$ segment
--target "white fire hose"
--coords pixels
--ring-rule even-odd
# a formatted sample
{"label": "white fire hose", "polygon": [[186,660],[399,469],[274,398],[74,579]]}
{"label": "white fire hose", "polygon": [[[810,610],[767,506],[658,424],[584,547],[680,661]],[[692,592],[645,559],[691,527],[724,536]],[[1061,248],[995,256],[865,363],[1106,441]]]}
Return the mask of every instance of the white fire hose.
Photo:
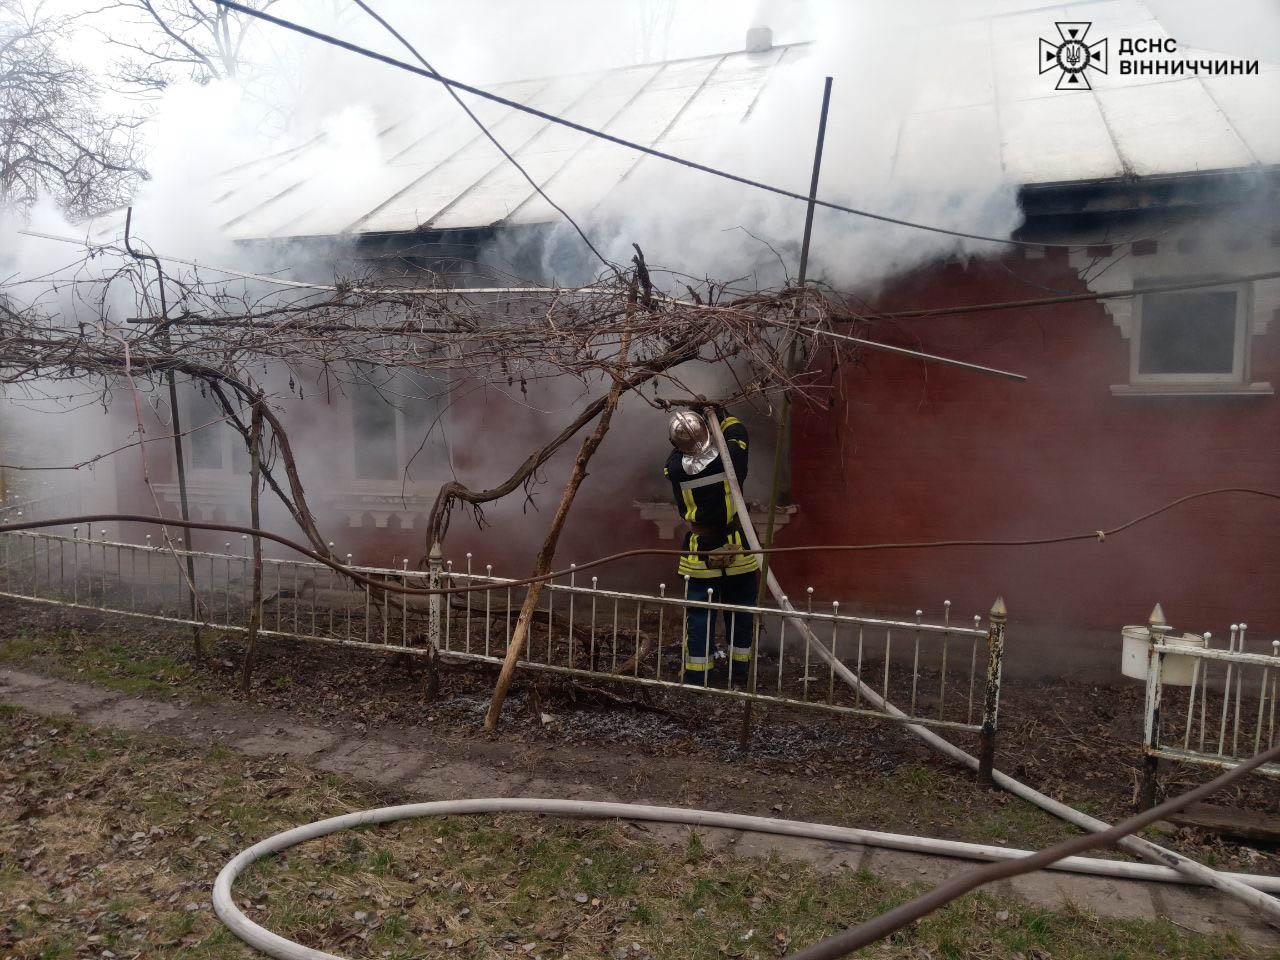
{"label": "white fire hose", "polygon": [[[1132,834],[1120,841],[1118,845],[1156,864],[1174,868],[1191,882],[1211,886],[1242,900],[1273,925],[1280,925],[1280,902],[1253,886],[1232,876],[1215,871],[1189,858]],[[993,780],[998,786],[1060,818],[1092,832],[1102,832],[1112,826],[1048,796],[998,771],[992,771]],[[907,715],[867,686],[816,637],[801,617],[786,617],[801,633],[810,647],[847,683],[878,708],[895,717],[903,718]],[[761,550],[761,545],[750,520],[748,508],[732,466],[730,453],[716,417],[710,414],[707,419],[718,447],[741,526],[752,550]],[[974,770],[978,769],[978,759],[923,726],[907,722],[905,728],[941,753]],[[767,584],[780,609],[795,614],[771,569],[767,576]]]}
{"label": "white fire hose", "polygon": [[[891,834],[845,827],[694,809],[607,802],[525,798],[491,798],[428,802],[385,807],[347,814],[287,830],[268,838],[239,853],[223,867],[214,884],[213,903],[216,914],[237,937],[254,948],[280,960],[344,960],[336,955],[297,944],[268,930],[246,917],[233,901],[232,885],[241,873],[258,860],[304,842],[357,826],[388,823],[405,819],[473,814],[522,813],[569,817],[656,822],[743,831],[870,846],[988,861],[1022,858],[1030,852],[990,845]],[[1185,882],[1184,876],[1167,867],[1072,856],[1051,865],[1054,870],[1123,879]],[[1252,884],[1280,893],[1280,877],[1259,877],[1240,874],[1223,874],[1236,882]]]}

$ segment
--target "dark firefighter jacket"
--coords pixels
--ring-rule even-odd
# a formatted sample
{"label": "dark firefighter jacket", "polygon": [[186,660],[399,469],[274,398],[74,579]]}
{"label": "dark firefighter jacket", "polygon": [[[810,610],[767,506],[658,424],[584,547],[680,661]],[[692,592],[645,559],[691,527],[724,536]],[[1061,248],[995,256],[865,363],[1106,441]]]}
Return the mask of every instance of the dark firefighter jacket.
{"label": "dark firefighter jacket", "polygon": [[[754,554],[742,554],[730,567],[723,569],[709,568],[699,554],[730,543],[746,548],[746,541],[735,520],[737,516],[721,457],[717,457],[700,471],[691,475],[684,471],[681,451],[673,449],[665,464],[664,473],[671,482],[674,499],[682,519],[696,525],[703,535],[686,531],[683,544],[684,555],[679,560],[679,574],[699,578],[711,578],[751,572],[759,568]],[[719,421],[730,451],[734,472],[740,484],[746,480],[748,464],[748,436],[746,428],[736,417],[728,416]],[[708,529],[716,530],[714,534],[707,534]]]}

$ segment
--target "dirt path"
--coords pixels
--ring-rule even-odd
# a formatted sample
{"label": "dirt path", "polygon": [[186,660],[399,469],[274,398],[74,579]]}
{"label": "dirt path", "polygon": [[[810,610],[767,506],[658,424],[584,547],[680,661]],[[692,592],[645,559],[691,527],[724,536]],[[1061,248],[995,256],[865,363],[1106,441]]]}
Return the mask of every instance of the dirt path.
{"label": "dirt path", "polygon": [[[153,699],[16,670],[0,670],[0,701],[47,715],[70,716],[82,721],[130,731],[165,733],[202,746],[221,744],[253,756],[290,755],[317,769],[354,776],[381,785],[389,802],[512,795],[643,802],[695,806],[766,815],[803,817],[816,798],[799,797],[783,785],[764,786],[744,765],[684,757],[676,766],[676,777],[659,761],[631,750],[595,751],[550,744],[464,738],[415,726],[385,724],[373,736],[351,724],[309,723],[285,711],[239,704],[200,705],[181,698]],[[1258,944],[1276,944],[1276,935],[1233,900],[1201,888],[1111,880],[1045,872],[1004,882],[993,891],[1056,909],[1072,904],[1104,917],[1165,917],[1184,927],[1205,932],[1236,931],[1243,940]],[[853,867],[899,882],[937,882],[966,867],[965,862],[879,849],[821,843],[723,831],[709,831],[708,844],[757,855],[773,850],[829,871]],[[686,842],[685,829],[649,825],[654,838],[678,844]],[[816,784],[817,790],[831,792],[830,784]]]}

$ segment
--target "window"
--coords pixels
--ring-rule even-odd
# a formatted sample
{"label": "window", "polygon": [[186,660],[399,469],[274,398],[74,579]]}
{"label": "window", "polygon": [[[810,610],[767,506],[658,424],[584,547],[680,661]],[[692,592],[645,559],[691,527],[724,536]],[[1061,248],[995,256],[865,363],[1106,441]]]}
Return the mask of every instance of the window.
{"label": "window", "polygon": [[1242,286],[1225,286],[1185,292],[1143,294],[1138,305],[1139,321],[1132,341],[1130,379],[1134,384],[1188,384],[1243,383],[1247,376],[1248,315],[1246,289]]}
{"label": "window", "polygon": [[365,480],[394,479],[397,473],[396,438],[396,410],[373,385],[361,384],[355,390],[353,402],[354,473],[356,478]]}
{"label": "window", "polygon": [[243,438],[225,419],[225,413],[216,399],[207,389],[190,382],[186,388],[181,424],[185,437],[188,464],[192,471],[205,474],[230,474],[247,476],[250,472],[250,458]]}
{"label": "window", "polygon": [[447,469],[447,452],[440,420],[446,398],[443,383],[413,371],[390,371],[361,366],[354,372],[358,378],[352,385],[353,475],[359,481],[397,481],[407,469],[411,479],[435,476],[438,470]]}

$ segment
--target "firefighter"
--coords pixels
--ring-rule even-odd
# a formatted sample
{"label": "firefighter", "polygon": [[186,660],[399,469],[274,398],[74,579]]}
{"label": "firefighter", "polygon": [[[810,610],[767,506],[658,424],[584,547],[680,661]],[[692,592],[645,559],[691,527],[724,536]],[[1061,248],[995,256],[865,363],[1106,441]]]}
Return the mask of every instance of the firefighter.
{"label": "firefighter", "polygon": [[[731,494],[727,474],[703,414],[693,410],[680,410],[669,414],[668,433],[673,448],[663,470],[670,482],[677,510],[687,525],[678,572],[687,579],[689,599],[754,607],[757,601],[757,557],[744,551],[746,544]],[[715,619],[706,608],[687,607],[685,621],[683,682],[698,685],[724,685],[727,673],[731,686],[741,686],[747,683],[753,639],[753,618],[750,612],[724,611],[725,643],[729,651],[728,669],[715,649]],[[728,445],[734,473],[740,485],[746,479],[748,463],[748,433],[742,422],[718,408],[714,410]]]}

